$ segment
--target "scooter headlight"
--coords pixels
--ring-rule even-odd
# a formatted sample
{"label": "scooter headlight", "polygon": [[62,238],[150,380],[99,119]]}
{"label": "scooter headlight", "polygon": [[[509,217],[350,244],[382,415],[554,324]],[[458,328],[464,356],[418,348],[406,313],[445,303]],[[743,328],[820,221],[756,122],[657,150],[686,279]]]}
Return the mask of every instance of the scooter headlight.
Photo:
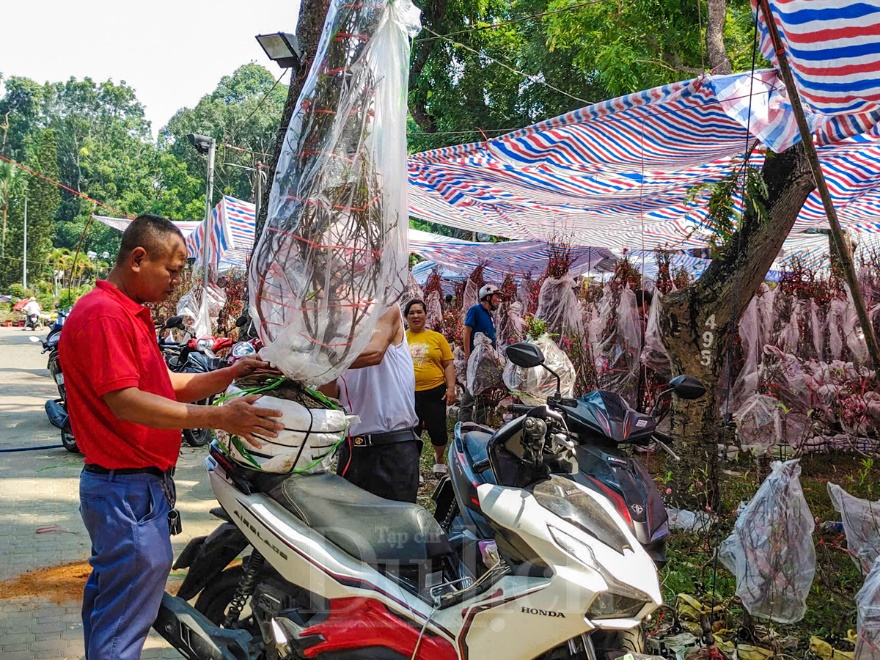
{"label": "scooter headlight", "polygon": [[587,611],[586,615],[590,620],[613,619],[632,619],[637,618],[647,601],[637,599],[607,591],[597,595]]}
{"label": "scooter headlight", "polygon": [[232,350],[232,356],[236,358],[240,358],[256,354],[256,351],[250,343],[242,342],[235,345]]}
{"label": "scooter headlight", "polygon": [[197,346],[198,350],[203,351],[207,351],[212,349],[214,343],[212,339],[206,338],[202,338],[197,341]]}
{"label": "scooter headlight", "polygon": [[587,612],[587,617],[591,619],[619,619],[636,618],[646,604],[652,602],[651,598],[646,594],[635,588],[622,583],[606,572],[596,560],[595,556],[590,546],[552,525],[548,525],[551,536],[558,545],[569,554],[582,563],[599,573],[608,586],[608,590],[599,594],[594,600]]}

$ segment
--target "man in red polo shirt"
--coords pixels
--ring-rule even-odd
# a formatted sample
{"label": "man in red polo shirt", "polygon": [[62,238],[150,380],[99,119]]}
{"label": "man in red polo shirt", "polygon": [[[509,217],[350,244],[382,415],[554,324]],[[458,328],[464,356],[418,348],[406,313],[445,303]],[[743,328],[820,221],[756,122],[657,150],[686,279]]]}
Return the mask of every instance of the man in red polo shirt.
{"label": "man in red polo shirt", "polygon": [[83,616],[86,657],[95,660],[138,659],[159,607],[172,560],[169,525],[173,514],[174,486],[171,476],[179,454],[182,428],[220,428],[260,446],[254,435],[276,438],[281,413],[252,406],[257,397],[243,397],[219,408],[187,404],[226,389],[234,379],[269,365],[256,359],[242,360],[231,367],[204,374],[171,374],[163,359],[146,302],[163,302],[177,285],[187,256],[183,237],[175,225],[162,217],[146,215],[136,218],[124,232],[116,263],[105,281],[98,281],[94,290],[77,302],[65,324],[59,347],[65,377],[72,428],[86,460],[80,483],[81,513],[92,544],[91,573],[84,591]]}

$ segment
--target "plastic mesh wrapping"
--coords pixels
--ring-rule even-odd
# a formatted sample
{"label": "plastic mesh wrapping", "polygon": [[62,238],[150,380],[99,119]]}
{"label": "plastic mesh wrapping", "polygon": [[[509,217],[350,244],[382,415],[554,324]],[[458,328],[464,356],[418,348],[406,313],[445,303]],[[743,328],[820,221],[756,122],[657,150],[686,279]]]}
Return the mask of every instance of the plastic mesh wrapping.
{"label": "plastic mesh wrapping", "polygon": [[177,309],[177,314],[183,316],[185,325],[195,337],[203,337],[213,334],[213,327],[226,302],[226,296],[223,290],[209,282],[206,290],[207,294],[204,301],[202,301],[201,288],[192,289],[179,299]]}
{"label": "plastic mesh wrapping", "polygon": [[[540,405],[546,403],[547,398],[556,392],[556,378],[548,371],[541,367],[524,369],[508,361],[503,372],[503,382],[506,387],[527,405]],[[545,333],[533,343],[540,348],[545,358],[545,364],[560,376],[561,396],[570,398],[574,396],[574,388],[576,377],[575,370],[567,354]]]}
{"label": "plastic mesh wrapping", "polygon": [[733,533],[719,547],[719,559],[737,578],[736,594],[751,615],[784,623],[794,623],[802,618],[806,610],[806,599],[815,574],[815,552],[812,536],[814,522],[799,482],[800,466],[797,460],[772,463],[770,474],[737,519]]}
{"label": "plastic mesh wrapping", "polygon": [[424,300],[424,295],[422,290],[418,283],[415,279],[411,272],[409,272],[406,285],[402,293],[398,302],[402,310],[410,300]]}
{"label": "plastic mesh wrapping", "polygon": [[579,336],[583,334],[582,311],[575,292],[575,283],[573,277],[567,276],[560,278],[547,277],[541,285],[536,316],[545,322],[549,331],[554,334],[568,336]]}
{"label": "plastic mesh wrapping", "polygon": [[760,318],[758,304],[759,298],[755,296],[746,308],[741,317],[738,324],[738,334],[744,357],[744,363],[732,387],[731,396],[731,408],[737,411],[753,396],[757,393],[759,376],[758,367],[761,353]]}
{"label": "plastic mesh wrapping", "polygon": [[873,563],[873,565],[856,597],[857,611],[857,624],[858,634],[853,659],[858,660],[880,660],[880,558]]}
{"label": "plastic mesh wrapping", "polygon": [[854,554],[853,559],[865,575],[869,572],[880,554],[880,501],[873,502],[853,496],[837,485],[829,482],[827,486],[832,505],[840,514],[847,541],[848,549]]}
{"label": "plastic mesh wrapping", "polygon": [[307,383],[328,383],[344,371],[365,347],[381,314],[400,297],[408,279],[407,246],[406,99],[411,37],[419,27],[418,10],[407,0],[354,3],[335,0],[330,5],[315,59],[299,98],[285,138],[271,191],[267,222],[254,252],[249,273],[250,308],[265,347],[261,354],[293,379]]}
{"label": "plastic mesh wrapping", "polygon": [[474,396],[481,394],[503,385],[502,376],[502,362],[498,353],[492,345],[491,340],[481,332],[477,332],[474,337],[474,346],[467,365],[467,389]]}
{"label": "plastic mesh wrapping", "polygon": [[636,407],[639,363],[639,358],[641,351],[641,330],[635,293],[627,288],[622,288],[616,296],[607,289],[603,298],[596,326],[599,338],[593,349],[599,389],[614,391],[622,396],[631,406]]}

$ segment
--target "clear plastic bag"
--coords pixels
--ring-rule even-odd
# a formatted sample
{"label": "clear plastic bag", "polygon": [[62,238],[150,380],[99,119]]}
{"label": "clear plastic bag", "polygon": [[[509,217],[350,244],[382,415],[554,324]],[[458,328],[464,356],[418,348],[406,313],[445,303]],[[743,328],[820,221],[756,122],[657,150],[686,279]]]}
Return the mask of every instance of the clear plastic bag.
{"label": "clear plastic bag", "polygon": [[426,305],[426,323],[427,327],[438,332],[442,330],[443,324],[443,311],[439,291],[432,291],[427,297],[425,301]]}
{"label": "clear plastic bag", "polygon": [[206,336],[213,335],[218,316],[226,302],[226,296],[224,291],[215,285],[209,282],[206,290],[207,294],[203,298],[201,286],[193,289],[182,296],[178,302],[177,314],[184,317],[184,322],[190,332],[197,338]]}
{"label": "clear plastic bag", "polygon": [[354,3],[332,0],[317,52],[287,131],[271,191],[267,222],[253,255],[249,273],[250,309],[265,347],[261,354],[293,380],[314,384],[332,381],[353,362],[369,342],[379,317],[400,297],[408,278],[407,230],[408,218],[406,156],[406,101],[411,37],[419,30],[418,10],[407,0]]}
{"label": "clear plastic bag", "polygon": [[752,499],[738,517],[732,534],[719,547],[719,559],[737,578],[736,594],[752,616],[784,623],[793,623],[802,619],[806,609],[806,599],[815,575],[815,550],[812,537],[814,522],[799,482],[800,466],[797,460],[771,463],[771,472]]}
{"label": "clear plastic bag", "polygon": [[641,351],[641,327],[634,292],[627,288],[622,288],[616,295],[607,290],[603,298],[600,315],[597,321],[595,330],[599,333],[600,340],[593,348],[593,352],[599,389],[609,390],[618,393],[632,406],[636,406],[639,364],[639,358]]}
{"label": "clear plastic bag", "polygon": [[755,393],[746,399],[739,409],[733,415],[741,448],[745,450],[751,450],[759,454],[766,453],[770,448],[783,443],[783,418],[780,403],[777,399],[761,394]]}
{"label": "clear plastic bag", "polygon": [[880,553],[880,501],[873,502],[853,496],[837,485],[829,482],[827,486],[830,498],[834,509],[840,513],[847,541],[848,549],[854,554],[853,559],[865,575],[870,571]]}
{"label": "clear plastic bag", "polygon": [[470,393],[475,396],[496,388],[503,385],[502,376],[503,365],[500,356],[493,346],[490,339],[481,332],[477,332],[474,337],[474,346],[467,365],[467,388]]}
{"label": "clear plastic bag", "polygon": [[880,559],[876,559],[873,564],[862,587],[856,596],[857,612],[857,626],[858,634],[853,659],[858,660],[880,660]]}
{"label": "clear plastic bag", "polygon": [[744,363],[732,386],[731,395],[731,407],[734,411],[742,408],[749,399],[757,393],[759,377],[759,358],[761,354],[760,329],[759,298],[755,296],[746,308],[738,323],[738,334],[744,357]]}
{"label": "clear plastic bag", "polygon": [[410,271],[409,273],[407,284],[402,293],[398,302],[399,305],[402,311],[410,300],[420,300],[424,301],[424,295],[422,289]]}
{"label": "clear plastic bag", "polygon": [[499,337],[499,344],[504,346],[523,341],[525,334],[526,322],[523,313],[523,305],[519,301],[511,302],[500,324]]}
{"label": "clear plastic bag", "polygon": [[653,371],[664,380],[668,380],[672,375],[671,364],[668,352],[663,343],[659,323],[663,295],[659,289],[655,289],[648,316],[645,333],[644,342],[640,358],[641,364]]}
{"label": "clear plastic bag", "polygon": [[[556,392],[556,378],[546,369],[539,367],[524,369],[508,361],[503,371],[503,384],[527,405],[540,405],[546,403],[547,398]],[[545,364],[560,376],[561,393],[563,397],[573,398],[576,374],[570,359],[548,335],[544,335],[532,342],[540,348],[545,358]]]}
{"label": "clear plastic bag", "polygon": [[568,336],[579,336],[583,334],[582,312],[576,295],[574,278],[570,276],[559,278],[548,277],[543,282],[540,289],[536,316],[545,322],[548,330],[552,334]]}

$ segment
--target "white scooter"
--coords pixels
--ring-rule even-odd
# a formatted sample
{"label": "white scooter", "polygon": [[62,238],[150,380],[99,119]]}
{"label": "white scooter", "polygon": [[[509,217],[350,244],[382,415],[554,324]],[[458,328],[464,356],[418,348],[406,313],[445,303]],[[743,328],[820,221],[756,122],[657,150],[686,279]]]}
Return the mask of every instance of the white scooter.
{"label": "white scooter", "polygon": [[[662,602],[655,565],[609,500],[569,478],[577,466],[561,415],[542,405],[531,412],[514,449],[530,477],[518,487],[485,483],[476,488],[481,511],[495,531],[495,539],[453,549],[439,523],[421,506],[377,498],[336,475],[274,475],[247,469],[229,459],[215,442],[206,461],[214,494],[223,508],[214,512],[227,521],[209,536],[192,540],[174,566],[190,569],[176,597],[166,594],[154,628],[187,659],[319,658],[323,660],[458,659],[605,659],[623,657],[627,651],[644,652],[631,643],[631,634]],[[251,551],[238,566],[232,562],[250,546]],[[625,640],[609,651],[608,640]],[[501,456],[490,448],[490,461]],[[194,607],[185,602],[199,595]]]}

